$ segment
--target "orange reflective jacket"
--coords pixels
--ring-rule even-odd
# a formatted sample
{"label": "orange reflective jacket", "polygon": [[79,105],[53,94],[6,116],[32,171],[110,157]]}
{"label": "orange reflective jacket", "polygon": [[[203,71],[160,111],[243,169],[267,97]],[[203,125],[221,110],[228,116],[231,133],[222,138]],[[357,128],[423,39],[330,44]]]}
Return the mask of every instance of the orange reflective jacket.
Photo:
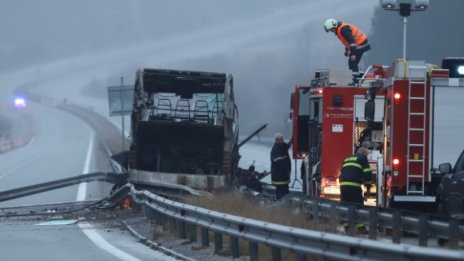
{"label": "orange reflective jacket", "polygon": [[360,30],[355,26],[350,24],[346,23],[343,22],[337,29],[337,36],[342,43],[344,44],[347,49],[350,49],[350,45],[346,39],[345,39],[341,33],[341,29],[345,26],[349,26],[351,29],[353,38],[356,45],[356,46],[360,46],[367,38],[367,36]]}

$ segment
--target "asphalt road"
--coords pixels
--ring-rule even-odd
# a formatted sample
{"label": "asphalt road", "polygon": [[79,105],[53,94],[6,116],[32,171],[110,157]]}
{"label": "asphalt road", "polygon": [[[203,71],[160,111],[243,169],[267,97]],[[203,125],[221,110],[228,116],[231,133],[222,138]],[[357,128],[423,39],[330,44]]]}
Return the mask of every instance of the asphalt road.
{"label": "asphalt road", "polygon": [[[169,260],[170,258],[141,244],[127,232],[117,227],[111,226],[103,220],[98,218],[87,220],[68,220],[61,216],[45,216],[27,219],[9,218],[0,218],[0,230],[3,235],[0,239],[0,260],[112,260],[116,259],[125,260]],[[97,171],[110,171],[110,167],[102,150],[98,149],[94,131],[82,120],[70,114],[60,110],[32,102],[29,109],[37,123],[37,130],[34,139],[26,146],[1,155],[0,160],[0,191],[54,180]],[[109,194],[112,185],[104,183],[90,183],[66,188],[0,203],[0,207],[65,202],[70,202],[77,200],[99,199]]]}
{"label": "asphalt road", "polygon": [[[83,166],[86,160],[86,156],[89,146],[94,146],[94,133],[84,122],[67,113],[45,106],[39,104],[31,103],[29,109],[33,116],[36,122],[36,133],[32,141],[26,146],[4,154],[0,158],[0,190],[5,190],[83,174]],[[9,205],[17,205],[49,203],[73,201],[76,197],[77,187],[70,187],[51,192],[20,199],[9,202],[1,203],[2,206]],[[96,171],[95,161],[90,161],[89,171]]]}

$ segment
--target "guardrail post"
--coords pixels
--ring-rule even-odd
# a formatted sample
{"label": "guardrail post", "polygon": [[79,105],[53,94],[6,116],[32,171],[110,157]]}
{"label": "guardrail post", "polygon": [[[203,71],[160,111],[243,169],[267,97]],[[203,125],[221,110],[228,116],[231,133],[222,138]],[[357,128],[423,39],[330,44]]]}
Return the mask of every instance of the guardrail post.
{"label": "guardrail post", "polygon": [[328,217],[329,219],[329,223],[331,228],[336,228],[338,224],[339,217],[337,211],[337,207],[335,203],[330,203],[330,213]]}
{"label": "guardrail post", "polygon": [[348,225],[348,229],[347,234],[351,236],[355,235],[356,231],[356,209],[354,205],[353,204],[349,204],[348,207],[348,217],[347,215],[348,220],[347,221]]}
{"label": "guardrail post", "polygon": [[190,242],[196,242],[197,240],[196,225],[194,224],[188,224],[187,227]]}
{"label": "guardrail post", "polygon": [[250,261],[257,261],[259,260],[258,253],[258,244],[255,242],[249,241],[249,251]]}
{"label": "guardrail post", "polygon": [[214,236],[215,250],[216,253],[222,250],[223,248],[222,234],[219,232],[214,232]]}
{"label": "guardrail post", "polygon": [[401,241],[401,212],[399,211],[395,211],[393,212],[392,221],[392,242],[395,243],[400,243]]}
{"label": "guardrail post", "polygon": [[313,220],[318,221],[319,219],[319,203],[317,199],[312,199],[312,210],[311,212]]}
{"label": "guardrail post", "polygon": [[306,261],[307,259],[306,255],[304,254],[299,254],[301,253],[297,254],[297,260],[300,261]]}
{"label": "guardrail post", "polygon": [[459,221],[455,219],[451,219],[449,223],[449,248],[452,249],[457,249],[459,244],[459,236],[460,238],[459,231]]}
{"label": "guardrail post", "polygon": [[233,258],[237,258],[240,257],[239,248],[239,239],[237,237],[231,236],[230,239],[231,249],[231,253]]}
{"label": "guardrail post", "polygon": [[167,226],[168,230],[173,232],[176,231],[176,220],[173,218],[167,218]]}
{"label": "guardrail post", "polygon": [[370,208],[369,211],[369,239],[377,239],[377,225],[378,221],[377,210],[376,208]]}
{"label": "guardrail post", "polygon": [[155,220],[157,219],[156,216],[157,211],[156,211],[149,207],[145,205],[143,205],[143,211],[146,217],[150,219],[155,219]]}
{"label": "guardrail post", "polygon": [[166,229],[167,225],[167,221],[166,216],[161,213],[158,213],[158,217],[159,221],[156,223],[163,227],[163,229]]}
{"label": "guardrail post", "polygon": [[281,261],[281,249],[276,247],[272,247],[272,261]]}
{"label": "guardrail post", "polygon": [[205,247],[209,246],[209,232],[207,228],[202,227],[201,230],[201,238],[202,246]]}
{"label": "guardrail post", "polygon": [[186,223],[183,221],[179,220],[177,221],[178,225],[177,223],[178,233],[178,237],[182,239],[186,239]]}
{"label": "guardrail post", "polygon": [[418,241],[419,246],[427,246],[428,242],[428,237],[427,239],[428,234],[428,230],[427,232],[428,226],[428,216],[424,215],[422,215],[418,217],[418,223],[419,221],[418,227],[419,231],[418,232],[418,237],[419,243]]}

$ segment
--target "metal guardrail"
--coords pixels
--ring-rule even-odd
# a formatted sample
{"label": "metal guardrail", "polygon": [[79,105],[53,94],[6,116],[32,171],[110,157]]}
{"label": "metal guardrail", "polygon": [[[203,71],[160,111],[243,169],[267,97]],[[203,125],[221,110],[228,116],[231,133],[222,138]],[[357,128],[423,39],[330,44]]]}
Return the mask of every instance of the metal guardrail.
{"label": "metal guardrail", "polygon": [[343,204],[334,201],[317,199],[295,199],[291,203],[298,204],[315,219],[328,219],[332,222],[345,222],[347,225],[347,231],[348,235],[354,235],[356,232],[356,225],[363,224],[368,227],[369,235],[369,239],[378,239],[377,231],[382,230],[386,230],[391,231],[391,241],[394,243],[401,243],[402,234],[414,235],[417,238],[419,246],[428,246],[428,239],[446,240],[450,248],[454,249],[458,248],[459,243],[464,241],[464,225],[460,220],[423,213],[408,211],[397,209],[372,207],[352,204]]}
{"label": "metal guardrail", "polygon": [[9,190],[0,192],[0,202],[13,199],[31,195],[43,192],[65,187],[87,182],[98,181],[107,182],[120,185],[124,185],[126,182],[126,177],[125,175],[109,173],[98,172],[96,173],[86,174],[68,178],[56,180],[24,187]]}
{"label": "metal guardrail", "polygon": [[280,249],[287,249],[296,253],[299,260],[305,260],[307,255],[315,255],[338,260],[460,260],[464,260],[464,252],[391,243],[321,232],[285,226],[222,213],[180,203],[158,196],[147,191],[136,191],[132,184],[127,184],[122,189],[130,188],[130,194],[135,202],[144,206],[149,215],[153,216],[160,225],[166,226],[170,223],[176,227],[180,237],[196,241],[198,226],[201,231],[201,239],[202,245],[209,246],[209,231],[215,232],[214,242],[216,250],[222,249],[222,234],[230,236],[232,257],[239,257],[239,238],[249,241],[251,260],[257,260],[258,251],[257,250],[258,244],[265,244],[271,246],[273,254],[273,260],[280,260]]}

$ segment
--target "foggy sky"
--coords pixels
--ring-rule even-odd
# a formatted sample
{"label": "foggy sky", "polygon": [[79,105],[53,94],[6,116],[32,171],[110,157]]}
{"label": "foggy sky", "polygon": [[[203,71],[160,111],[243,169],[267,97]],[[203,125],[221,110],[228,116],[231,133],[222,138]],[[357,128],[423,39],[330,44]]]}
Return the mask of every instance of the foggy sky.
{"label": "foggy sky", "polygon": [[315,69],[328,68],[347,69],[347,62],[343,54],[343,48],[334,35],[324,33],[323,23],[326,18],[333,17],[356,24],[365,31],[369,31],[374,7],[379,2],[371,0],[352,1],[350,5],[341,5],[348,1],[334,0],[296,0],[288,1],[270,0],[236,1],[218,0],[181,0],[165,1],[143,0],[138,1],[108,0],[93,1],[89,0],[74,1],[66,0],[21,0],[9,1],[1,0],[0,5],[2,12],[0,19],[0,72],[8,72],[19,68],[35,66],[39,73],[43,64],[55,61],[72,61],[77,58],[98,55],[105,52],[132,52],[130,48],[140,48],[141,52],[134,52],[123,68],[117,67],[110,74],[89,78],[83,94],[100,97],[106,103],[106,86],[119,84],[119,78],[123,75],[127,83],[133,82],[136,69],[141,67],[164,68],[187,70],[200,70],[230,73],[234,76],[234,87],[240,115],[241,134],[246,135],[262,123],[270,123],[266,134],[270,136],[277,131],[289,133],[290,127],[286,120],[289,112],[289,101],[290,93],[296,84],[308,84]]}
{"label": "foggy sky", "polygon": [[[464,9],[464,1],[460,0],[429,0],[429,8],[423,12],[412,12],[407,21],[407,41],[406,58],[409,60],[420,60],[439,65],[444,57],[464,57],[464,32],[462,12]],[[403,24],[398,12],[394,11],[386,11],[380,8],[377,8],[373,17],[372,30],[369,36],[372,48],[365,60],[365,64],[384,64],[389,65],[398,58],[402,58],[403,42]]]}

